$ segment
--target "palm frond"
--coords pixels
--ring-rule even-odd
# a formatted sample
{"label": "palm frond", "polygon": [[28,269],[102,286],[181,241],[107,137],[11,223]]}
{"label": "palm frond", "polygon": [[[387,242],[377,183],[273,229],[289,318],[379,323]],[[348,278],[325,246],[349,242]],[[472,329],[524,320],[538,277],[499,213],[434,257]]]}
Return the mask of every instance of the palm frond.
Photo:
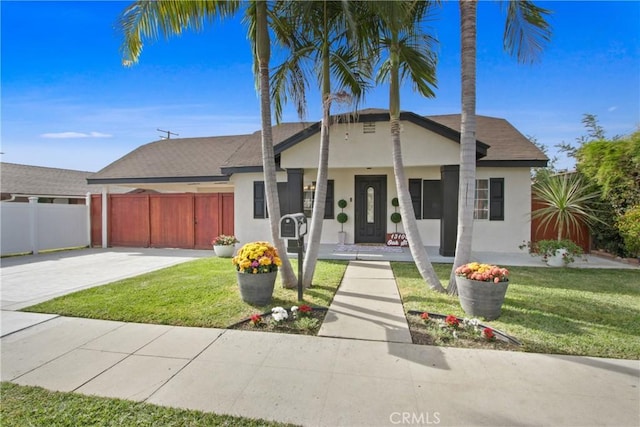
{"label": "palm frond", "polygon": [[524,0],[503,2],[503,9],[506,9],[506,19],[504,33],[504,48],[520,62],[525,63],[532,63],[538,60],[539,56],[545,45],[551,38],[551,27],[546,19],[552,12],[535,5],[532,1]]}

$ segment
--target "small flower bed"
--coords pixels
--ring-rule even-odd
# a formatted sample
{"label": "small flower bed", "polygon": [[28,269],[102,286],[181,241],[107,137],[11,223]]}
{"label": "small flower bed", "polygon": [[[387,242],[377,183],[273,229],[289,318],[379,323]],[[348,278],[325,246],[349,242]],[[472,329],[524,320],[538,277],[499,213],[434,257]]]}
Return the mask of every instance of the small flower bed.
{"label": "small flower bed", "polygon": [[262,314],[254,314],[248,319],[230,327],[230,329],[235,329],[272,332],[287,333],[310,335],[317,335],[326,313],[326,309],[320,308],[314,308],[305,304],[298,306],[293,306],[288,310],[282,307],[275,307],[271,309],[271,312]]}
{"label": "small flower bed", "polygon": [[519,344],[516,340],[480,323],[478,319],[462,319],[452,315],[442,315],[425,312],[412,312],[407,316],[413,343],[418,344],[459,347],[501,349],[518,349]]}
{"label": "small flower bed", "polygon": [[496,283],[508,281],[509,270],[494,265],[486,264],[481,264],[477,262],[472,262],[458,267],[455,271],[456,276],[478,281],[492,282]]}
{"label": "small flower bed", "polygon": [[248,274],[255,274],[276,272],[281,264],[281,260],[275,247],[269,243],[259,241],[245,244],[238,252],[236,256],[232,258],[232,262],[235,266],[237,271]]}
{"label": "small flower bed", "polygon": [[212,240],[212,245],[217,246],[230,246],[240,242],[239,241],[235,236],[231,235],[219,235]]}

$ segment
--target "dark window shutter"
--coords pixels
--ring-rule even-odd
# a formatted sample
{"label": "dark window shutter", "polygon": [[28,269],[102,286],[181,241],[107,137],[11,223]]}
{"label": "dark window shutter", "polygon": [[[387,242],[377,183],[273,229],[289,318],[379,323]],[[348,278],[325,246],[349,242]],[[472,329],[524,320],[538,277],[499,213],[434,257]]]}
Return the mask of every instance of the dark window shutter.
{"label": "dark window shutter", "polygon": [[255,219],[265,218],[266,207],[265,190],[264,181],[254,181],[254,190],[253,188],[254,196],[254,210],[253,215]]}
{"label": "dark window shutter", "polygon": [[289,209],[289,198],[288,187],[287,182],[278,182],[277,185],[279,202],[280,206],[280,211],[281,215],[292,213]]}
{"label": "dark window shutter", "polygon": [[423,219],[440,219],[442,216],[442,189],[440,180],[423,180]]}
{"label": "dark window shutter", "polygon": [[491,178],[489,186],[490,207],[489,212],[489,220],[504,220],[504,178]]}
{"label": "dark window shutter", "polygon": [[422,179],[409,179],[409,191],[416,219],[422,219]]}
{"label": "dark window shutter", "polygon": [[327,185],[327,191],[325,205],[325,210],[324,219],[334,219],[334,180],[328,180]]}

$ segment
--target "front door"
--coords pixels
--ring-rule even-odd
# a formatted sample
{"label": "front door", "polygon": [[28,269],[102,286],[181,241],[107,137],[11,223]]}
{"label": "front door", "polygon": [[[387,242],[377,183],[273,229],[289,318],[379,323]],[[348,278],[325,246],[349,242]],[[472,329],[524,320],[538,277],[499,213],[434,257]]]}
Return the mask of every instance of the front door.
{"label": "front door", "polygon": [[363,175],[359,176],[355,176],[355,232],[354,239],[355,243],[384,243],[386,231],[386,195],[387,177],[384,175]]}

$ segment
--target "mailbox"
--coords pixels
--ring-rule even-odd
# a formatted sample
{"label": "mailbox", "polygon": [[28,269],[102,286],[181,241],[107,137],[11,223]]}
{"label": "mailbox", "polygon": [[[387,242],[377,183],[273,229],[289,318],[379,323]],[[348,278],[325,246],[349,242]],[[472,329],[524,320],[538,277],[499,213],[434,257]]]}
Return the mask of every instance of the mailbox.
{"label": "mailbox", "polygon": [[293,214],[288,214],[281,217],[279,227],[279,234],[280,238],[285,239],[299,239],[306,235],[307,231],[307,221],[305,215],[302,213],[295,213]]}

